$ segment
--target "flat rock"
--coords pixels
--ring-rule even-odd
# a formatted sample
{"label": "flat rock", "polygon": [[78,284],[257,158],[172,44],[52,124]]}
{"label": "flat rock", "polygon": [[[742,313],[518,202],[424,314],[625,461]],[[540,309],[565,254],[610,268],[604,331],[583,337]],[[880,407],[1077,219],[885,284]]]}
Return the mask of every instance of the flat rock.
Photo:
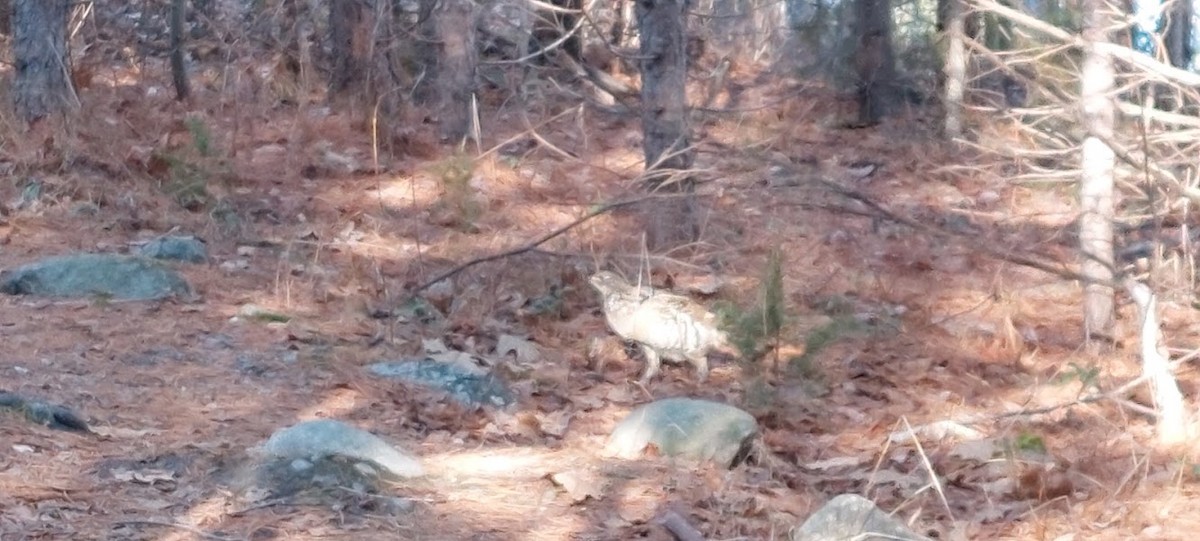
{"label": "flat rock", "polygon": [[262,450],[270,456],[281,459],[318,461],[331,457],[339,457],[358,462],[369,462],[398,477],[417,477],[423,475],[423,469],[417,457],[393,446],[377,436],[339,421],[330,419],[320,419],[307,421],[276,431],[263,446]]}
{"label": "flat rock", "polygon": [[173,260],[195,263],[202,263],[207,261],[207,246],[200,238],[188,235],[169,235],[156,238],[141,246],[138,251],[140,255],[154,259]]}
{"label": "flat rock", "polygon": [[174,296],[191,297],[191,289],[187,282],[175,271],[150,258],[109,254],[75,254],[49,258],[0,273],[0,292],[12,295],[30,295],[54,297],[85,297],[100,295],[122,300],[151,300]]}
{"label": "flat rock", "polygon": [[710,401],[686,398],[668,398],[640,406],[619,423],[610,436],[606,449],[609,454],[628,459],[638,458],[648,445],[654,445],[662,455],[708,461],[729,467],[735,466],[744,458],[753,437],[758,431],[756,420],[749,413],[729,405]]}
{"label": "flat rock", "polygon": [[928,541],[927,537],[918,535],[910,530],[899,520],[890,516],[869,500],[855,494],[845,494],[835,497],[814,513],[798,528],[792,530],[790,541],[840,541],[851,539],[866,541]]}
{"label": "flat rock", "polygon": [[464,405],[475,407],[486,405],[503,408],[511,405],[514,401],[513,393],[505,383],[494,374],[468,370],[456,363],[426,358],[394,361],[383,361],[368,365],[367,370],[373,375],[400,380],[445,392],[454,400]]}

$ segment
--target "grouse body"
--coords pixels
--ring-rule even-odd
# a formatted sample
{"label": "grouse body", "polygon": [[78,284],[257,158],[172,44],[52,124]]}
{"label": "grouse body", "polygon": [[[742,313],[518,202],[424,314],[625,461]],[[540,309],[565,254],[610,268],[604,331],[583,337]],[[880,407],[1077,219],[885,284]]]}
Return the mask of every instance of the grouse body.
{"label": "grouse body", "polygon": [[646,383],[659,371],[662,359],[677,362],[689,361],[696,369],[702,382],[706,379],[708,371],[707,355],[711,350],[728,347],[725,333],[719,329],[716,316],[690,298],[653,289],[647,286],[635,287],[615,273],[603,271],[590,277],[590,283],[601,295],[606,322],[612,331],[623,339],[639,344],[646,358],[647,364],[640,381]]}

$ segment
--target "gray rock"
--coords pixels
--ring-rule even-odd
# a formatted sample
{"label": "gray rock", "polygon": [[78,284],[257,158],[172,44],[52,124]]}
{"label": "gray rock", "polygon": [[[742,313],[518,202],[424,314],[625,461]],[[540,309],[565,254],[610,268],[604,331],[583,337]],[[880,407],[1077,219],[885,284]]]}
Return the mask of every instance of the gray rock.
{"label": "gray rock", "polygon": [[862,541],[928,541],[928,538],[912,532],[899,520],[890,516],[868,500],[860,496],[851,494],[843,494],[834,498],[813,514],[798,528],[791,531],[790,541],[842,541],[852,539]]}
{"label": "gray rock", "polygon": [[0,391],[0,410],[9,409],[23,413],[29,421],[55,429],[82,432],[90,432],[88,425],[80,416],[70,409],[64,406],[33,399],[28,399],[6,391]]}
{"label": "gray rock", "polygon": [[55,297],[83,297],[101,295],[123,300],[151,300],[172,296],[191,297],[191,288],[179,274],[157,262],[148,258],[110,254],[75,254],[49,258],[0,273],[0,292],[15,295],[31,295]]}
{"label": "gray rock", "polygon": [[328,457],[342,457],[357,461],[368,461],[399,477],[417,477],[423,475],[423,469],[418,458],[389,444],[379,437],[336,420],[320,419],[302,422],[275,432],[263,446],[263,451],[273,457],[290,461],[297,459],[315,461]]}
{"label": "gray rock", "polygon": [[504,408],[514,403],[513,393],[501,379],[493,374],[482,374],[470,372],[455,364],[431,359],[411,359],[396,361],[385,361],[372,364],[367,367],[369,373],[387,378],[393,378],[446,392],[452,398],[462,404],[473,407],[487,405]]}
{"label": "gray rock", "polygon": [[152,240],[141,246],[139,250],[140,255],[154,259],[175,260],[194,263],[202,263],[207,261],[207,249],[204,241],[196,237],[188,235],[174,235],[160,237]]}
{"label": "gray rock", "polygon": [[613,430],[606,448],[607,452],[622,458],[637,458],[648,445],[653,444],[661,454],[714,462],[723,466],[734,467],[748,454],[750,442],[758,432],[756,420],[748,413],[735,407],[715,402],[686,398],[669,398],[646,404],[634,410]]}

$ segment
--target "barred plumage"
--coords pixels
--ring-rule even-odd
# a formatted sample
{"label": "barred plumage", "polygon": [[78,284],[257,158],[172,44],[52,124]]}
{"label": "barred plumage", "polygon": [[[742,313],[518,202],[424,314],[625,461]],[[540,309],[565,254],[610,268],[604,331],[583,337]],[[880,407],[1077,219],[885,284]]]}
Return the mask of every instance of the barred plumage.
{"label": "barred plumage", "polygon": [[705,381],[708,371],[707,355],[711,350],[728,347],[725,333],[719,329],[716,316],[689,298],[653,289],[648,286],[635,287],[613,272],[603,271],[591,276],[590,283],[603,297],[602,304],[607,323],[613,332],[622,338],[640,344],[648,363],[640,381],[646,383],[659,371],[662,359],[677,362],[689,362],[697,369],[700,381]]}

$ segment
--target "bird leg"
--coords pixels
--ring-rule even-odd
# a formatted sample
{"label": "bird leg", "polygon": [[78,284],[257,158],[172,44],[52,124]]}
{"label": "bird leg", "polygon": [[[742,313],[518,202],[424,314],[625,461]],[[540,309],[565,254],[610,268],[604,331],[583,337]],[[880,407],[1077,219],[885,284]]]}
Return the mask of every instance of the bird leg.
{"label": "bird leg", "polygon": [[689,357],[689,360],[697,371],[699,377],[699,381],[702,382],[706,381],[709,371],[708,360],[707,355],[703,353],[694,354]]}
{"label": "bird leg", "polygon": [[639,381],[644,384],[648,383],[652,377],[653,377],[660,371],[661,361],[659,354],[650,348],[643,345],[642,348],[643,353],[646,359],[646,366],[642,376]]}

